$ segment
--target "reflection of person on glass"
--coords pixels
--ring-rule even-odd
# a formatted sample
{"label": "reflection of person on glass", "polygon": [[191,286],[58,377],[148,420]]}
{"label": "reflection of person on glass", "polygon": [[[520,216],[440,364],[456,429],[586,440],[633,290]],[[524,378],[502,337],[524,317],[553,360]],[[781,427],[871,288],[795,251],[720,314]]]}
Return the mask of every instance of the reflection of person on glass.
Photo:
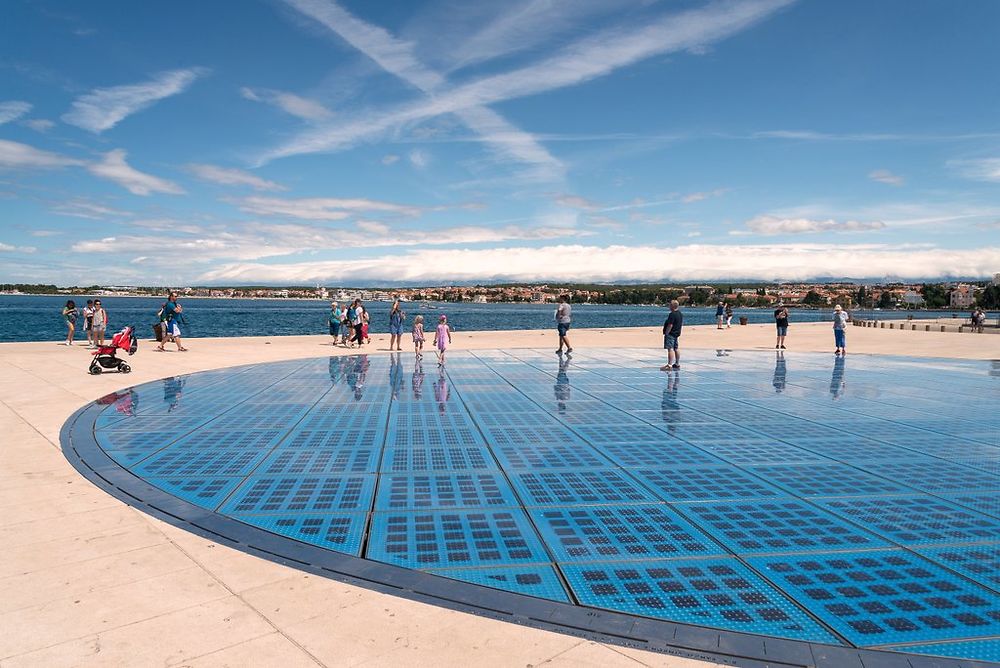
{"label": "reflection of person on glass", "polygon": [[403,372],[399,353],[390,354],[390,367],[389,374],[391,393],[393,399],[398,399],[400,391],[404,385]]}
{"label": "reflection of person on glass", "polygon": [[830,393],[833,399],[835,400],[843,396],[846,384],[844,379],[845,371],[845,358],[842,356],[837,356],[835,359],[830,385]]}
{"label": "reflection of person on glass", "polygon": [[667,383],[662,392],[661,408],[662,418],[667,425],[669,433],[674,433],[677,425],[680,419],[680,412],[681,408],[677,400],[679,387],[680,374],[675,370],[668,372]]}
{"label": "reflection of person on glass", "polygon": [[168,405],[167,412],[170,413],[179,406],[186,380],[182,377],[171,377],[163,379],[163,384],[164,402]]}
{"label": "reflection of person on glass", "polygon": [[571,389],[567,371],[572,356],[568,354],[559,358],[559,367],[554,388],[555,398],[560,412],[565,412],[566,408],[566,403],[571,399]]}
{"label": "reflection of person on glass", "polygon": [[450,396],[450,391],[445,374],[443,369],[440,369],[438,379],[435,383],[434,388],[435,399],[438,403],[439,411],[443,414],[446,410],[448,400]]}
{"label": "reflection of person on glass", "polygon": [[339,356],[331,356],[329,360],[329,374],[332,384],[335,385],[339,383],[344,373],[344,366],[346,358]]}
{"label": "reflection of person on glass", "polygon": [[772,384],[776,393],[782,393],[786,386],[786,372],[787,374],[786,364],[783,351],[780,350],[775,353],[775,366],[773,375]]}
{"label": "reflection of person on glass", "polygon": [[411,385],[414,399],[419,401],[422,397],[424,377],[424,373],[422,369],[422,363],[420,358],[417,358],[414,365],[414,368],[411,380]]}
{"label": "reflection of person on glass", "polygon": [[363,395],[364,384],[368,363],[367,355],[361,355],[356,358],[350,366],[347,373],[346,378],[348,384],[353,391],[355,400],[360,401]]}

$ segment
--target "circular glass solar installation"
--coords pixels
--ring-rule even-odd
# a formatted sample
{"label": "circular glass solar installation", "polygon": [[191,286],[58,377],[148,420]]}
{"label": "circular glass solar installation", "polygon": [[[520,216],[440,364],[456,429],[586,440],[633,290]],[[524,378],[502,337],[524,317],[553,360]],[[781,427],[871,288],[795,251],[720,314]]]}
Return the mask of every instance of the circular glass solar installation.
{"label": "circular glass solar installation", "polygon": [[[565,356],[532,350],[451,352],[446,367],[408,355],[356,355],[253,365],[169,378],[116,393],[83,410],[64,431],[64,447],[97,475],[98,482],[168,515],[224,537],[234,526],[242,544],[304,565],[294,546],[336,555],[343,571],[396,582],[405,568],[490,610],[489,592],[513,607],[547,605],[551,621],[576,610],[613,623],[622,638],[655,620],[761,638],[989,661],[1000,660],[1000,366],[990,362],[725,351],[687,351],[682,370],[660,371],[660,351],[607,349]],[[617,633],[592,622],[595,633]]]}

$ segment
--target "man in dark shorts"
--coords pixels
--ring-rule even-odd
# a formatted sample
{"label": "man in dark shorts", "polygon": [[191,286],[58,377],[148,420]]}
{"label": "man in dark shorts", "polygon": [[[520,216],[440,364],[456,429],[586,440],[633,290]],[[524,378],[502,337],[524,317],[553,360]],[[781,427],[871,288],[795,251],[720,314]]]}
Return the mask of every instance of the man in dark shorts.
{"label": "man in dark shorts", "polygon": [[683,316],[679,309],[679,302],[673,299],[670,303],[670,312],[663,325],[664,347],[668,352],[668,359],[667,364],[660,368],[663,371],[680,368],[679,359],[679,345],[678,340],[681,334],[683,320]]}
{"label": "man in dark shorts", "polygon": [[776,325],[776,349],[785,349],[784,341],[787,333],[789,318],[788,311],[782,302],[779,302],[774,312],[774,317]]}
{"label": "man in dark shorts", "polygon": [[561,295],[558,299],[559,304],[555,314],[559,339],[559,346],[556,352],[561,355],[563,351],[564,345],[567,353],[572,353],[573,350],[567,336],[571,323],[571,316],[572,308],[569,303],[569,299],[568,295]]}

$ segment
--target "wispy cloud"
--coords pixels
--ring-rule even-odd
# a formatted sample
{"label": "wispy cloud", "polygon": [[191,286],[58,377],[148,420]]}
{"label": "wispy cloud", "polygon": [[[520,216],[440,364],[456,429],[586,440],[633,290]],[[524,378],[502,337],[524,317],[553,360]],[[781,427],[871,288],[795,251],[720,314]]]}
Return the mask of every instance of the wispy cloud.
{"label": "wispy cloud", "polygon": [[375,212],[411,216],[418,216],[423,210],[419,207],[359,198],[305,198],[291,199],[260,197],[254,196],[232,201],[244,212],[264,216],[274,216],[319,221],[331,221],[342,220],[354,215]]}
{"label": "wispy cloud", "polygon": [[161,72],[145,82],[106,88],[98,88],[76,99],[67,113],[62,116],[62,121],[95,133],[100,133],[115,126],[126,117],[149,107],[158,101],[182,92],[208,71],[202,68],[189,68]]}
{"label": "wispy cloud", "polygon": [[[716,42],[749,28],[790,4],[792,0],[744,0],[711,4],[706,7],[662,16],[638,26],[609,28],[571,44],[554,55],[527,66],[504,73],[492,75],[444,90],[436,90],[434,96],[378,115],[367,115],[354,121],[306,131],[264,157],[269,159],[305,153],[340,150],[379,135],[391,128],[439,115],[480,108],[499,102],[580,84],[656,55],[687,50]],[[427,72],[413,71],[412,55],[405,53],[400,58],[398,44],[394,41],[388,44],[384,58],[369,42],[351,37],[368,48],[368,53],[390,71],[402,71],[420,81],[427,79]],[[296,6],[327,7],[331,4],[322,0],[290,0]],[[330,27],[340,34],[336,18],[330,18]],[[438,86],[429,78],[428,89]],[[360,33],[364,38],[371,34],[370,29]]]}
{"label": "wispy cloud", "polygon": [[565,207],[578,209],[586,211],[594,211],[602,209],[602,204],[577,195],[563,193],[554,196],[554,201],[558,204]]}
{"label": "wispy cloud", "polygon": [[[428,95],[437,95],[446,83],[445,77],[425,66],[414,55],[413,45],[397,38],[381,27],[363,21],[330,0],[285,0],[295,9],[325,26],[372,60],[387,72]],[[563,165],[529,134],[514,126],[493,110],[474,104],[458,106],[451,111],[468,127],[483,138],[499,158],[535,165],[537,176],[548,179],[560,177],[564,170]],[[288,153],[279,152],[270,157],[335,149],[339,143],[335,142],[331,147]],[[376,136],[393,125],[388,123],[370,133],[365,133],[355,140]]]}
{"label": "wispy cloud", "polygon": [[87,166],[88,171],[97,176],[115,182],[128,190],[133,194],[145,196],[155,193],[176,194],[182,194],[186,192],[177,184],[165,179],[141,172],[126,163],[127,152],[122,149],[115,149],[104,154],[102,159]]}
{"label": "wispy cloud", "polygon": [[408,159],[411,164],[418,169],[422,169],[426,168],[430,161],[430,157],[428,153],[419,149],[411,151],[408,155]]}
{"label": "wispy cloud", "polygon": [[0,243],[0,252],[7,253],[13,253],[32,254],[36,252],[37,248],[29,246],[17,246],[1,242]]}
{"label": "wispy cloud", "polygon": [[84,199],[74,199],[67,201],[58,203],[52,207],[51,211],[60,215],[99,220],[115,217],[122,217],[131,215],[131,212],[118,209]]}
{"label": "wispy cloud", "polygon": [[244,185],[260,191],[285,191],[286,187],[278,183],[264,179],[244,170],[233,168],[226,168],[209,164],[191,163],[187,165],[187,170],[201,180],[222,185]]}
{"label": "wispy cloud", "polygon": [[719,188],[709,191],[692,192],[681,196],[681,202],[686,203],[694,203],[721,196],[726,193],[729,189]]}
{"label": "wispy cloud", "polygon": [[22,101],[6,101],[0,103],[0,126],[17,119],[28,113],[33,108],[30,103]]}
{"label": "wispy cloud", "polygon": [[293,116],[312,122],[324,121],[332,118],[333,113],[317,101],[288,92],[271,89],[255,89],[247,87],[242,87],[241,94],[244,98],[253,101],[262,102],[276,107]]}
{"label": "wispy cloud", "polygon": [[386,154],[381,160],[382,164],[387,165],[391,165],[395,163],[400,159],[399,155],[393,154]]}
{"label": "wispy cloud", "polygon": [[951,249],[927,245],[913,247],[879,244],[828,245],[814,244],[748,245],[733,253],[731,246],[689,244],[680,246],[604,246],[568,245],[482,249],[421,249],[372,257],[278,264],[234,263],[211,269],[197,278],[198,282],[223,283],[307,284],[338,279],[346,274],[363,281],[426,284],[448,281],[524,281],[547,280],[574,281],[690,281],[726,278],[768,281],[781,280],[806,280],[823,276],[849,276],[861,278],[879,278],[890,275],[906,278],[964,275],[989,276],[1000,263],[1000,247]]}
{"label": "wispy cloud", "polygon": [[906,180],[901,176],[897,175],[886,169],[880,169],[870,172],[868,176],[871,180],[893,186],[903,186]]}
{"label": "wispy cloud", "polygon": [[26,144],[0,139],[0,169],[6,168],[11,169],[56,169],[65,167],[83,165],[83,161],[71,158],[55,153],[35,148]]}
{"label": "wispy cloud", "polygon": [[885,223],[881,221],[862,221],[850,220],[838,221],[833,219],[819,220],[803,218],[782,218],[774,216],[764,215],[747,220],[745,225],[748,231],[741,231],[735,230],[730,233],[735,235],[751,233],[765,235],[816,233],[823,232],[860,232],[878,230],[885,228]]}
{"label": "wispy cloud", "polygon": [[957,171],[964,177],[973,180],[989,182],[1000,182],[1000,158],[982,158],[984,159],[952,160],[947,163],[948,167]]}
{"label": "wispy cloud", "polygon": [[41,133],[45,133],[56,125],[53,121],[46,119],[28,119],[20,122],[21,124],[31,129]]}

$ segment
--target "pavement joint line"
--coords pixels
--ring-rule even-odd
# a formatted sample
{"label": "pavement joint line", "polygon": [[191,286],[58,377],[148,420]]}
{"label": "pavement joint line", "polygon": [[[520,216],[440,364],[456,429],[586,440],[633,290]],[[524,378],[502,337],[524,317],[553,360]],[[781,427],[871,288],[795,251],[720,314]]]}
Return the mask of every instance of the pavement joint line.
{"label": "pavement joint line", "polygon": [[[168,666],[175,666],[185,664],[188,662],[196,661],[200,659],[212,657],[212,656],[255,641],[273,636],[287,637],[277,631],[266,633],[250,638],[201,654],[194,656],[189,656],[165,664]],[[315,657],[305,652],[306,656],[311,660],[317,663],[317,665],[325,667],[325,664],[318,662]]]}
{"label": "pavement joint line", "polygon": [[[272,621],[266,614],[244,598],[240,593],[234,590],[220,578],[208,567],[164,532],[161,526],[151,525],[154,529],[201,570],[208,575],[226,591],[253,612],[271,628],[307,655],[320,666],[325,665],[303,645],[289,636]],[[161,524],[157,519],[156,524]],[[135,512],[140,512],[137,508]]]}

